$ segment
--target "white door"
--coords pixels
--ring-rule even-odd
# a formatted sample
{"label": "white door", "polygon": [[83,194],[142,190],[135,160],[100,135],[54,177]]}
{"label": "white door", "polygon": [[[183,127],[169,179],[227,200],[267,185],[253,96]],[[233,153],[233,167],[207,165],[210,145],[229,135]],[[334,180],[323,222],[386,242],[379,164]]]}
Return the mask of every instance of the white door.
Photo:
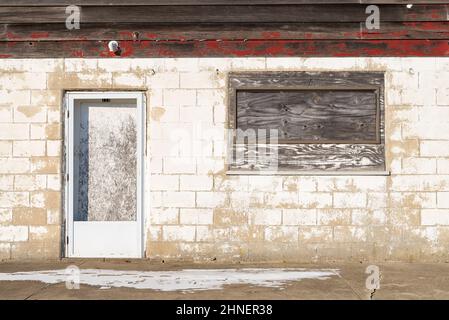
{"label": "white door", "polygon": [[68,257],[80,257],[139,258],[143,256],[142,241],[143,191],[143,157],[144,97],[142,93],[115,92],[69,92],[66,96],[67,115],[66,138],[66,169],[67,174],[66,193],[66,252]]}

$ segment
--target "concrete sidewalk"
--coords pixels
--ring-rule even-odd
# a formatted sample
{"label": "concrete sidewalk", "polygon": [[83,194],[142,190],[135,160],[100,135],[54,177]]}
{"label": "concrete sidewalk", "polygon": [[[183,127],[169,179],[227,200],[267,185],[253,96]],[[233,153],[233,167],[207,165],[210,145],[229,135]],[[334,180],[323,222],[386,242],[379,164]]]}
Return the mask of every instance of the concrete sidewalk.
{"label": "concrete sidewalk", "polygon": [[[449,263],[423,264],[392,263],[376,264],[381,272],[380,289],[374,291],[366,289],[366,280],[369,275],[364,272],[369,264],[343,264],[339,263],[323,265],[303,264],[252,264],[222,265],[217,263],[203,264],[175,263],[157,263],[144,260],[135,261],[113,260],[72,260],[68,261],[22,263],[10,262],[0,264],[0,277],[10,273],[64,269],[70,265],[77,265],[82,272],[88,269],[121,270],[131,274],[134,270],[138,274],[155,274],[152,272],[167,272],[180,275],[174,280],[178,283],[183,280],[181,270],[190,269],[203,269],[198,274],[214,273],[216,269],[239,269],[258,268],[250,272],[257,272],[273,268],[303,268],[303,272],[322,270],[330,270],[331,276],[323,278],[312,278],[288,281],[277,287],[269,287],[249,283],[227,284],[220,288],[181,291],[179,290],[163,291],[151,289],[138,289],[126,287],[80,285],[80,290],[67,290],[65,282],[53,283],[46,283],[39,281],[0,281],[0,299],[371,299],[449,299]],[[143,276],[142,281],[146,281],[149,276]],[[169,278],[157,280],[168,282]],[[231,275],[239,272],[231,271]]]}

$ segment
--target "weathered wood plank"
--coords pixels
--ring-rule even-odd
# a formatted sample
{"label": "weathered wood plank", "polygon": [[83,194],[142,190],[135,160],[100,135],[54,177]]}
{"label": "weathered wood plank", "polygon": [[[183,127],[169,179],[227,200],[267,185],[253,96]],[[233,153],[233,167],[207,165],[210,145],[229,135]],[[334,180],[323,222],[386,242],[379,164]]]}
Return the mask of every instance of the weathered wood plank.
{"label": "weathered wood plank", "polygon": [[[309,171],[319,170],[328,171],[385,171],[384,145],[380,144],[376,145],[370,144],[319,144],[315,145],[311,144],[288,144],[270,145],[270,144],[251,146],[242,144],[233,146],[231,150],[235,156],[233,160],[228,162],[228,170],[248,170],[252,171],[265,170],[286,170]],[[237,154],[242,155],[237,158]]]}
{"label": "weathered wood plank", "polygon": [[[325,5],[248,5],[232,6],[228,5],[214,6],[207,5],[189,6],[87,6],[81,7],[81,23],[88,23],[193,23],[242,23],[261,23],[280,22],[284,23],[303,22],[364,22],[368,16],[365,12],[366,6],[362,5],[349,5],[327,4]],[[415,5],[410,9],[403,5],[379,5],[381,22],[394,21],[402,22],[407,21],[447,21],[448,5]],[[0,23],[64,23],[67,17],[64,6],[44,7],[23,7],[0,7]]]}
{"label": "weathered wood plank", "polygon": [[325,72],[289,71],[277,71],[259,72],[231,72],[229,75],[229,83],[231,88],[240,89],[242,90],[249,87],[253,89],[272,87],[280,89],[294,88],[299,86],[328,87],[333,86],[357,88],[363,89],[367,86],[379,86],[383,84],[383,72],[331,72],[333,71]]}
{"label": "weathered wood plank", "polygon": [[276,130],[280,143],[380,143],[380,138],[377,117],[377,97],[374,90],[328,90],[314,89],[316,90],[266,91],[252,91],[246,90],[238,91],[236,96],[237,105],[236,128],[244,131],[249,130]]}
{"label": "weathered wood plank", "polygon": [[[423,0],[276,0],[275,5],[288,4],[422,4]],[[274,4],[274,0],[164,0],[162,4],[166,5],[228,5],[269,5]],[[161,0],[129,0],[125,2],[121,0],[77,0],[76,4],[85,6],[110,5],[118,6],[135,5],[150,5],[152,6],[161,5]],[[74,0],[2,0],[0,6],[35,6],[70,5],[74,4]],[[427,0],[424,2],[431,4],[443,4],[448,2],[444,0]]]}
{"label": "weathered wood plank", "polygon": [[[355,40],[351,41],[339,40],[318,41],[314,40],[259,40],[237,41],[218,41],[209,40],[205,41],[120,41],[121,57],[252,57],[256,56],[271,57],[387,57],[400,57],[449,56],[449,44],[447,40]],[[0,58],[42,58],[65,57],[103,58],[116,57],[114,54],[110,53],[107,46],[108,41],[2,41],[0,45]]]}
{"label": "weathered wood plank", "polygon": [[176,40],[182,41],[197,40],[243,40],[247,39],[258,40],[301,40],[370,39],[449,39],[449,22],[384,22],[379,30],[369,30],[357,23],[297,23],[237,24],[181,24],[177,25],[171,24],[166,25],[156,24],[83,24],[81,29],[68,30],[63,23],[43,24],[6,24],[0,25],[0,41],[62,41],[85,40],[151,40],[155,41]]}

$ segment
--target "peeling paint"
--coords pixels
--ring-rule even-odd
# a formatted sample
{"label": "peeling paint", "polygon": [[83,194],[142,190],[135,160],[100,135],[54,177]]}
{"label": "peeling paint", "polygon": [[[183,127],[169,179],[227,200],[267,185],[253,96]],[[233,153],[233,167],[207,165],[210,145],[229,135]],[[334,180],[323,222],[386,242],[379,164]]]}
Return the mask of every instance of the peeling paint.
{"label": "peeling paint", "polygon": [[[275,288],[283,287],[290,282],[307,279],[316,280],[326,280],[335,277],[339,277],[339,269],[321,269],[285,268],[245,268],[241,269],[188,269],[173,271],[128,271],[93,269],[80,269],[80,284],[95,286],[104,289],[110,287],[122,287],[138,289],[148,289],[162,291],[184,291],[188,292],[202,290],[221,290],[224,286],[244,284],[256,286]],[[5,273],[0,273],[0,281],[39,281],[50,284],[65,283],[68,279],[65,269],[57,270],[23,272]],[[69,280],[73,279],[72,275]]]}

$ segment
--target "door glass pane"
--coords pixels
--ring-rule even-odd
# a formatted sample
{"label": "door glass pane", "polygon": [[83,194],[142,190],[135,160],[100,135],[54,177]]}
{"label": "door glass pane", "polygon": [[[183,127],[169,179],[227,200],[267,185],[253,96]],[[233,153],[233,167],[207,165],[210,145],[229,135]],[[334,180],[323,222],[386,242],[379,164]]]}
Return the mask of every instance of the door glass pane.
{"label": "door glass pane", "polygon": [[135,221],[137,216],[137,203],[136,199],[137,187],[137,132],[136,121],[137,113],[136,105],[124,100],[103,102],[98,100],[87,100],[79,103],[75,108],[75,161],[74,165],[75,177],[74,221]]}

